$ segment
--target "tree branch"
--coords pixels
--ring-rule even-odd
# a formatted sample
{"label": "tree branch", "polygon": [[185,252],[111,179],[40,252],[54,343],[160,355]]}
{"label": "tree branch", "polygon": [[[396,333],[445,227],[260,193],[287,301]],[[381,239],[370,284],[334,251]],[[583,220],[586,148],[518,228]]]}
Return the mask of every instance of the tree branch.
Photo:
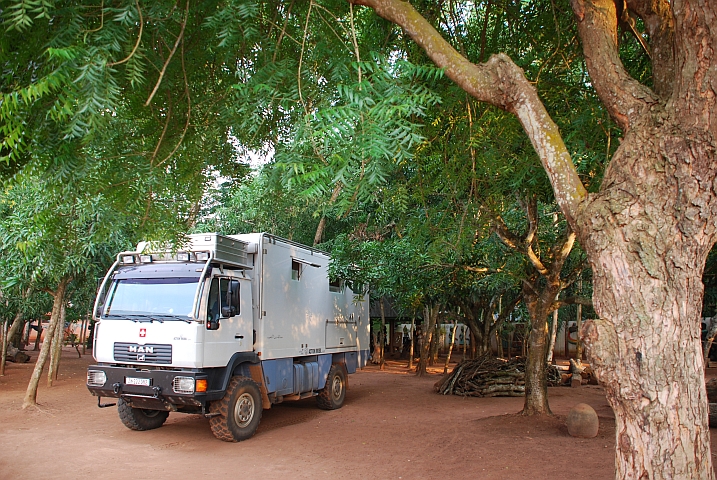
{"label": "tree branch", "polygon": [[591,81],[599,97],[611,116],[622,129],[626,131],[653,105],[658,103],[659,99],[650,89],[642,85],[628,74],[623,65],[619,56],[617,30],[618,21],[615,0],[571,0],[571,4],[577,20],[579,34],[582,41],[585,58]]}
{"label": "tree branch", "polygon": [[553,250],[553,261],[550,266],[550,276],[560,279],[560,274],[565,261],[570,254],[576,238],[576,234],[568,225],[565,233],[565,237],[561,245]]}
{"label": "tree branch", "polygon": [[184,47],[184,43],[182,43],[181,54],[181,65],[183,76],[185,90],[185,94],[187,98],[187,113],[184,127],[179,139],[173,150],[161,161],[156,165],[158,166],[162,165],[174,155],[181,145],[188,130],[190,123],[192,107],[191,98],[185,64]]}
{"label": "tree branch", "polygon": [[586,297],[576,296],[572,296],[570,297],[566,297],[562,299],[557,300],[556,302],[559,306],[555,308],[559,308],[565,305],[572,305],[576,304],[593,307],[592,299]]}
{"label": "tree branch", "polygon": [[493,224],[494,231],[502,242],[508,247],[519,251],[523,243],[519,238],[510,231],[501,216],[497,215],[494,219]]}
{"label": "tree branch", "polygon": [[627,7],[643,20],[650,40],[653,80],[655,92],[662,97],[668,97],[672,92],[674,80],[674,22],[669,0],[626,0]]}
{"label": "tree branch", "polygon": [[143,18],[141,10],[139,5],[139,1],[136,0],[136,5],[139,17],[139,23],[140,27],[138,37],[133,49],[128,56],[124,59],[120,61],[116,62],[111,62],[106,64],[107,67],[110,67],[122,64],[130,60],[135,53],[138,48],[142,38],[143,26]]}
{"label": "tree branch", "polygon": [[509,304],[505,306],[494,323],[491,327],[489,332],[489,336],[492,336],[505,321],[510,315],[513,311],[523,299],[522,293],[516,296]]}
{"label": "tree branch", "polygon": [[182,41],[186,25],[188,20],[189,14],[189,0],[187,0],[185,10],[184,20],[182,21],[181,28],[174,45],[171,51],[160,72],[159,77],[153,90],[145,103],[145,106],[149,106],[161,83],[164,75],[169,64],[181,41]]}
{"label": "tree branch", "polygon": [[401,0],[347,0],[353,3],[370,7],[380,16],[402,27],[415,42],[424,49],[434,63],[445,70],[447,76],[469,94],[479,100],[509,111],[517,116],[537,153],[553,187],[557,201],[569,223],[573,223],[580,203],[586,198],[587,192],[582,184],[558,129],[538,97],[536,89],[526,78],[523,71],[505,54],[494,55],[484,64],[473,64],[452,47],[429,22],[418,13],[409,2]]}
{"label": "tree branch", "polygon": [[680,67],[677,71],[672,99],[684,102],[687,98],[693,106],[689,108],[683,108],[679,113],[683,125],[693,125],[699,130],[710,128],[713,140],[717,134],[714,120],[715,110],[715,98],[717,94],[717,56],[715,50],[717,43],[717,29],[714,22],[717,17],[717,3],[713,0],[671,0],[675,24],[675,58]]}

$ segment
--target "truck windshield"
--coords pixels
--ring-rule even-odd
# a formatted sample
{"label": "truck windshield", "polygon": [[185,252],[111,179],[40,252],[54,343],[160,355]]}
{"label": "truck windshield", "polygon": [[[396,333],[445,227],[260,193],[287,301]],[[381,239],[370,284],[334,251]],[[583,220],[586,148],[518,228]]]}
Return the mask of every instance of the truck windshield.
{"label": "truck windshield", "polygon": [[155,320],[160,321],[177,319],[186,321],[191,318],[192,308],[199,278],[176,278],[141,278],[119,279],[114,282],[106,303],[103,314],[103,318],[125,318],[140,319],[145,318],[149,321]]}

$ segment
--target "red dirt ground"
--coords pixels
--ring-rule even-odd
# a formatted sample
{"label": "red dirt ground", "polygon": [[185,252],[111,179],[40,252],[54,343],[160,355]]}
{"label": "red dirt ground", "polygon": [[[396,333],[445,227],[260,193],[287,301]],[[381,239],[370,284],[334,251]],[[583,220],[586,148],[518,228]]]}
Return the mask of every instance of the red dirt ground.
{"label": "red dirt ground", "polygon": [[[172,414],[163,428],[145,432],[130,431],[121,424],[115,408],[99,409],[85,386],[85,367],[92,362],[90,354],[78,359],[74,349],[67,348],[63,353],[59,379],[52,388],[46,388],[44,376],[38,396],[39,408],[23,411],[20,407],[37,352],[29,364],[8,364],[6,376],[0,378],[0,479],[65,479],[88,478],[113,479],[141,478],[164,479],[201,478],[391,479],[571,479],[613,479],[614,418],[600,386],[556,387],[548,391],[554,418],[532,418],[515,415],[522,408],[523,398],[467,398],[437,395],[432,388],[441,374],[420,378],[408,373],[404,362],[389,362],[386,372],[371,366],[349,377],[350,386],[344,407],[335,411],[318,410],[313,399],[285,403],[264,411],[259,429],[252,439],[239,443],[224,443],[212,437],[207,420],[198,415]],[[571,407],[580,402],[589,403],[600,417],[599,435],[591,440],[569,437],[564,420]]]}

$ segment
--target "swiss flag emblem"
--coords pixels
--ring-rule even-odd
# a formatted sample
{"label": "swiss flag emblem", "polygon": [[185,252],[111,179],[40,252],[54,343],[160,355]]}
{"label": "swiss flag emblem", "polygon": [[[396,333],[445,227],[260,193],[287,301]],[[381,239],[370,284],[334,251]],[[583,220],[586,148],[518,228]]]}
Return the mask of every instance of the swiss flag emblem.
{"label": "swiss flag emblem", "polygon": [[146,328],[140,328],[139,333],[139,337],[142,338],[146,337]]}

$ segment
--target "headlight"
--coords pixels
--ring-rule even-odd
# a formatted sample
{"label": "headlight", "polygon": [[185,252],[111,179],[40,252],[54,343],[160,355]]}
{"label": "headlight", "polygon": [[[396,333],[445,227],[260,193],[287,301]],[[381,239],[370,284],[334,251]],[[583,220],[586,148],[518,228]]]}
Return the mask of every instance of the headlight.
{"label": "headlight", "polygon": [[87,375],[87,386],[94,386],[99,387],[103,386],[106,382],[107,378],[105,372],[103,371],[92,370],[88,370]]}
{"label": "headlight", "polygon": [[178,376],[173,378],[173,392],[180,394],[190,394],[194,393],[195,389],[195,379],[192,377],[186,377]]}

